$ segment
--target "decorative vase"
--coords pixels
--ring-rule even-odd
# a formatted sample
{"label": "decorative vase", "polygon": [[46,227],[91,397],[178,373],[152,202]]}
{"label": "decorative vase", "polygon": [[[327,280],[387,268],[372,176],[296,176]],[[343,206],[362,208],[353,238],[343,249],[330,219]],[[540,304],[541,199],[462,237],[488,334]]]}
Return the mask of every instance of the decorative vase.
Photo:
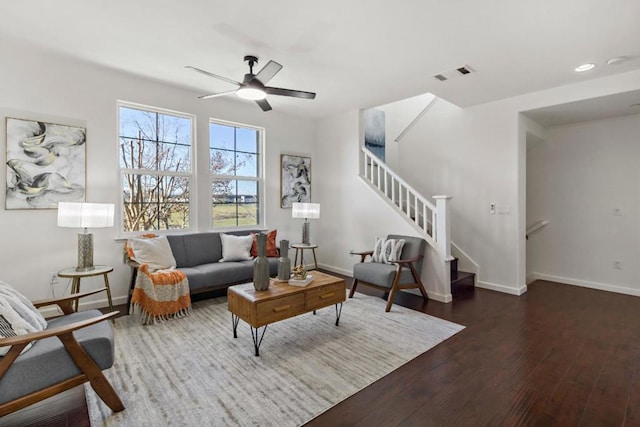
{"label": "decorative vase", "polygon": [[291,270],[291,261],[288,256],[289,244],[289,240],[280,240],[280,257],[278,260],[278,279],[284,281],[288,280],[290,278]]}
{"label": "decorative vase", "polygon": [[269,286],[269,263],[266,254],[266,247],[267,235],[263,233],[259,233],[256,237],[257,241],[257,256],[254,262],[253,283],[256,290],[266,290]]}

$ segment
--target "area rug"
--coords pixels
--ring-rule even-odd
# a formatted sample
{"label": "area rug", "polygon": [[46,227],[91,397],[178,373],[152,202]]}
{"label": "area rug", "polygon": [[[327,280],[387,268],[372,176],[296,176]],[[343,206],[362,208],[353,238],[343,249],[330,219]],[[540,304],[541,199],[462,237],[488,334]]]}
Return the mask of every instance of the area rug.
{"label": "area rug", "polygon": [[87,384],[87,398],[92,426],[295,426],[303,424],[336,404],[462,330],[463,326],[395,305],[389,313],[384,312],[386,301],[357,293],[344,303],[339,326],[335,326],[335,308],[330,307],[270,325],[260,348],[260,357],[255,357],[249,325],[240,320],[237,339],[233,339],[231,318],[224,297],[194,303],[191,316],[148,326],[143,326],[135,315],[116,319],[115,327],[116,345],[115,366],[105,373],[123,401],[126,409],[114,415]]}

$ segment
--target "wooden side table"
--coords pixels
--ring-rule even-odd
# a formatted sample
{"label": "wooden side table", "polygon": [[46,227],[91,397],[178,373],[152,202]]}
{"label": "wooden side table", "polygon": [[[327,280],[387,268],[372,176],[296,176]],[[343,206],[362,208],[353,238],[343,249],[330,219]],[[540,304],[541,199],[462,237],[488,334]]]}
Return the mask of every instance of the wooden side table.
{"label": "wooden side table", "polygon": [[[80,280],[83,278],[102,275],[104,279],[108,300],[110,310],[113,311],[112,298],[107,274],[113,271],[113,267],[104,265],[97,265],[93,270],[83,271],[78,271],[74,268],[65,269],[58,272],[58,276],[64,278],[72,278],[71,294],[80,292]],[[76,298],[75,305],[75,310],[78,311],[78,301]]]}
{"label": "wooden side table", "polygon": [[315,249],[319,246],[315,244],[294,243],[296,244],[291,244],[291,248],[295,249],[294,266],[297,266],[298,253],[300,252],[301,258],[300,264],[304,265],[304,249],[311,249],[313,256],[315,268],[316,269],[318,268]]}

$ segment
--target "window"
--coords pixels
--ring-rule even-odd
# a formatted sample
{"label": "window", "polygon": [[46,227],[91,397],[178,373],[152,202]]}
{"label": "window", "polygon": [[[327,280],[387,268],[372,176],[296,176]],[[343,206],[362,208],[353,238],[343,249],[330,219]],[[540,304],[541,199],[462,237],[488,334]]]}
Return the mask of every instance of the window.
{"label": "window", "polygon": [[223,227],[254,226],[261,223],[261,209],[260,196],[262,192],[262,183],[261,150],[264,130],[241,125],[216,121],[210,121],[210,163],[213,228]]}
{"label": "window", "polygon": [[194,118],[189,115],[128,104],[119,103],[119,151],[122,188],[122,226],[124,232],[152,230],[187,229],[190,224],[190,193],[192,182],[192,154]]}

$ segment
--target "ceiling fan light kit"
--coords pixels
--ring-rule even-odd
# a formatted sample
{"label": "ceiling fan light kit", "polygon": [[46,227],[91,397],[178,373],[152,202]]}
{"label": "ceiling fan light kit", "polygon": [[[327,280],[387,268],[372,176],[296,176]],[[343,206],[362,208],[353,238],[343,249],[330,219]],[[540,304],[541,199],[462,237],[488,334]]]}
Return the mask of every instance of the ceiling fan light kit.
{"label": "ceiling fan light kit", "polygon": [[233,93],[242,98],[255,101],[263,111],[270,111],[272,108],[266,99],[267,94],[307,99],[314,99],[317,94],[310,92],[265,86],[279,71],[283,68],[281,64],[271,60],[256,74],[253,73],[253,66],[258,63],[258,58],[254,56],[248,55],[243,58],[249,64],[249,73],[245,74],[242,83],[209,72],[192,66],[186,66],[186,67],[205,75],[236,85],[238,89],[206,95],[198,97],[201,99],[208,99]]}
{"label": "ceiling fan light kit", "polygon": [[253,100],[260,100],[265,99],[267,94],[262,90],[258,88],[246,87],[240,87],[236,92],[237,96],[244,99]]}

